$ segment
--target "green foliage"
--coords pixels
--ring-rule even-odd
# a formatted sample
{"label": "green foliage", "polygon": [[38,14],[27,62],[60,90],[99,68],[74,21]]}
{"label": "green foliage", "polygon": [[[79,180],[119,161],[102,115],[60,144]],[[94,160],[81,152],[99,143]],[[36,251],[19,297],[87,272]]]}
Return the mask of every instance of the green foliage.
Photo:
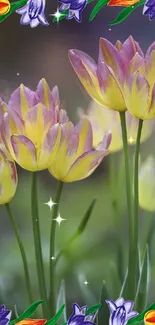
{"label": "green foliage", "polygon": [[22,320],[30,317],[36,310],[38,306],[44,302],[44,300],[39,300],[41,301],[38,301],[29,306],[24,312],[23,314],[18,317],[14,320],[13,319],[10,323],[9,321],[9,325],[13,325],[18,322]]}
{"label": "green foliage", "polygon": [[140,0],[139,2],[129,7],[127,7],[120,12],[116,18],[116,19],[109,23],[110,26],[118,24],[125,20],[136,8],[142,5],[144,5],[145,1],[146,0]]}

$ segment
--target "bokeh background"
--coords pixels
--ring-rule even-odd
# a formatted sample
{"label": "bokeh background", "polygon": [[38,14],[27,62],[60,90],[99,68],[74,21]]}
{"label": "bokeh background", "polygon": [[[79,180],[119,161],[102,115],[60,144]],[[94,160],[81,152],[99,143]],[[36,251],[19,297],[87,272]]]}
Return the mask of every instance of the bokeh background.
{"label": "bokeh background", "polygon": [[[73,122],[78,121],[77,108],[87,109],[90,99],[81,86],[68,60],[68,50],[74,48],[85,51],[95,59],[97,59],[98,51],[99,37],[104,37],[115,43],[117,39],[124,41],[130,34],[134,37],[145,51],[151,42],[155,41],[154,21],[150,22],[147,16],[142,16],[142,7],[137,8],[126,21],[109,29],[108,23],[114,19],[120,10],[120,8],[104,7],[90,24],[88,20],[94,4],[93,2],[85,10],[83,14],[83,21],[80,25],[74,21],[63,20],[58,24],[51,23],[47,28],[42,26],[32,29],[28,26],[20,26],[20,16],[15,13],[0,24],[0,95],[7,100],[10,93],[22,82],[34,90],[40,78],[45,77],[51,87],[58,85],[63,108],[65,108]],[[116,299],[119,294],[121,285],[120,268],[125,275],[127,257],[128,231],[126,200],[124,192],[125,181],[123,175],[121,184],[113,183],[114,189],[120,193],[120,205],[118,214],[112,201],[111,192],[111,184],[109,178],[110,155],[88,180],[65,185],[60,206],[60,213],[62,218],[66,219],[57,230],[57,252],[64,247],[70,237],[76,229],[93,198],[97,196],[97,201],[91,218],[84,233],[71,248],[67,257],[63,258],[58,265],[56,273],[59,287],[61,277],[65,280],[68,312],[70,313],[73,301],[82,304],[95,304],[99,299],[102,284],[105,280],[112,299]],[[0,302],[12,308],[16,305],[20,314],[28,305],[28,301],[24,280],[23,267],[19,250],[5,207],[0,206]],[[31,175],[18,167],[19,183],[17,192],[11,204],[16,219],[25,245],[28,258],[35,299],[38,300],[38,288],[32,232],[30,208],[30,195]],[[49,229],[51,221],[51,213],[49,207],[44,204],[51,196],[53,199],[56,188],[56,182],[47,171],[38,173],[39,201],[42,241],[47,283],[48,287]],[[143,248],[144,242],[153,214],[140,210],[140,247]],[[141,155],[142,161],[147,155],[155,153],[154,140],[154,133],[151,138],[141,146]],[[155,285],[155,253],[152,249],[151,283],[149,294],[149,304],[155,300],[155,290],[151,290]],[[57,2],[47,0],[46,13],[54,13],[57,8]],[[118,171],[122,152],[113,155],[115,166],[115,175]],[[118,253],[116,244],[119,240],[120,253]],[[86,279],[89,282],[87,286],[83,283]]]}

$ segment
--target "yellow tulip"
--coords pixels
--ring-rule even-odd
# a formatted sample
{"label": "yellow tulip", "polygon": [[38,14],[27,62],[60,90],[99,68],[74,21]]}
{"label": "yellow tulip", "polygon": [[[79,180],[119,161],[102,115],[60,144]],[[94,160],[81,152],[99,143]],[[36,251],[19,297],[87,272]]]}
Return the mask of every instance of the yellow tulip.
{"label": "yellow tulip", "polygon": [[155,160],[152,156],[148,157],[144,163],[142,163],[139,169],[139,205],[144,209],[148,211],[155,211],[155,199],[154,201],[155,193]]}
{"label": "yellow tulip", "polygon": [[[101,105],[93,101],[92,101],[86,113],[86,115],[82,109],[79,109],[79,114],[80,118],[88,118],[91,123],[93,131],[93,146],[96,147],[100,141],[102,141],[104,135],[109,129],[112,134],[112,138],[111,143],[109,149],[110,152],[114,152],[120,150],[123,146],[122,139],[122,135],[120,121],[119,113],[115,111],[108,110]],[[135,144],[136,140],[138,124],[138,119],[134,118],[127,110],[126,115],[128,141],[129,144]],[[143,142],[150,136],[153,131],[153,128],[155,124],[154,120],[149,121],[145,121],[143,125],[142,133],[141,138],[141,142]]]}
{"label": "yellow tulip", "polygon": [[3,144],[0,144],[0,204],[5,204],[9,202],[13,197],[15,194],[17,186],[18,180],[16,168],[15,164],[11,156],[6,149]]}
{"label": "yellow tulip", "polygon": [[0,15],[3,15],[9,12],[10,10],[10,6],[11,6],[9,1],[7,0],[0,0]]}
{"label": "yellow tulip", "polygon": [[110,144],[111,138],[111,134],[109,133],[106,134],[102,142],[100,142],[95,151],[92,147],[92,129],[91,124],[88,119],[84,119],[74,126],[70,121],[63,125],[59,125],[60,132],[61,136],[59,143],[57,141],[57,148],[55,151],[55,157],[48,171],[57,179],[64,182],[72,182],[80,180],[90,176],[100,163],[104,157],[108,154],[108,148]]}

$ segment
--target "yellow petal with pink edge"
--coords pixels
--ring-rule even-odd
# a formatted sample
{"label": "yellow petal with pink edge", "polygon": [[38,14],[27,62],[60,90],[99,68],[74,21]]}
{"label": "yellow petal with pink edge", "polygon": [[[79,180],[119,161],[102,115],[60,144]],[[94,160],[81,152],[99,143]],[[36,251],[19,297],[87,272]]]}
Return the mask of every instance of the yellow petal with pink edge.
{"label": "yellow petal with pink edge", "polygon": [[147,119],[151,119],[152,117],[149,113],[150,104],[149,103],[150,88],[148,83],[144,76],[137,72],[128,79],[127,83],[125,83],[124,90],[124,96],[127,108],[130,113],[134,116],[138,118],[143,120]]}
{"label": "yellow petal with pink edge", "polygon": [[98,80],[96,73],[97,67],[96,63],[86,54],[83,52],[76,50],[70,50],[69,53],[69,58],[72,65],[79,79],[83,85],[85,89],[91,97],[102,104],[103,104],[102,101],[100,88]]}
{"label": "yellow petal with pink edge", "polygon": [[[8,153],[6,152],[6,148],[5,150],[1,149],[2,147],[1,145],[0,152],[0,204],[4,204],[8,203],[12,199],[15,194],[17,186],[18,180],[18,178],[15,164]],[[10,160],[7,159],[9,158]]]}
{"label": "yellow petal with pink edge", "polygon": [[154,86],[155,80],[155,50],[153,50],[150,55],[150,56],[147,57],[145,61],[145,70],[144,75],[146,78],[151,88]]}
{"label": "yellow petal with pink edge", "polygon": [[77,151],[76,155],[76,159],[77,158],[84,153],[90,151],[92,148],[92,128],[91,124],[87,118],[85,118],[85,119],[79,122],[75,127],[75,132],[77,132],[79,136],[79,142]]}
{"label": "yellow petal with pink edge", "polygon": [[12,147],[14,152],[15,160],[21,167],[29,171],[35,171],[38,169],[37,164],[37,159],[36,150],[34,145],[29,139],[22,135],[12,135],[11,137],[11,141]]}
{"label": "yellow petal with pink edge", "polygon": [[102,160],[105,155],[108,154],[108,149],[106,152],[106,150],[103,152],[96,151],[92,152],[86,153],[82,156],[77,159],[75,163],[74,163],[66,176],[63,180],[65,182],[72,182],[80,180],[85,178],[91,175],[93,172],[98,166]]}

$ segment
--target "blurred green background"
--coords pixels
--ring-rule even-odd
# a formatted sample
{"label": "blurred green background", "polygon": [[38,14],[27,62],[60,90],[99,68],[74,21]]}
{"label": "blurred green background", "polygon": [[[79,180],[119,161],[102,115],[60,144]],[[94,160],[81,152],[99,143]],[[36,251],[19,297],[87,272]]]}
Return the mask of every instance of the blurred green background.
{"label": "blurred green background", "polygon": [[[98,54],[98,44],[100,36],[107,38],[114,43],[119,38],[122,42],[131,34],[140,44],[144,51],[155,39],[153,27],[155,22],[150,22],[147,17],[142,16],[142,7],[138,8],[124,23],[114,27],[109,31],[108,22],[114,19],[120,9],[105,7],[91,23],[88,22],[89,15],[93,7],[91,3],[83,14],[83,21],[81,25],[73,21],[63,21],[58,24],[51,24],[48,28],[40,26],[34,29],[27,26],[21,26],[19,22],[20,17],[15,13],[0,25],[0,95],[7,100],[12,90],[18,86],[21,82],[34,89],[41,78],[45,77],[51,88],[57,84],[60,90],[60,96],[63,108],[65,108],[73,122],[78,121],[77,112],[77,107],[87,108],[90,100],[82,88],[68,60],[68,49],[75,48],[85,51],[96,59]],[[93,198],[97,196],[97,201],[90,220],[84,233],[71,248],[69,254],[58,263],[56,272],[58,288],[62,277],[65,281],[68,313],[71,313],[72,302],[76,302],[80,304],[95,304],[99,299],[102,283],[106,281],[111,299],[117,299],[121,288],[120,269],[123,269],[123,277],[126,270],[128,239],[128,231],[127,212],[125,192],[125,179],[123,175],[120,187],[114,179],[114,189],[120,193],[120,202],[119,213],[116,213],[112,200],[109,176],[109,169],[111,156],[108,156],[89,179],[72,184],[65,184],[60,205],[60,216],[66,220],[57,228],[56,237],[56,244],[57,252],[64,247],[70,237],[76,229]],[[0,206],[0,301],[12,309],[15,304],[20,314],[28,305],[27,293],[24,281],[24,272],[19,250],[5,207]],[[30,187],[31,183],[30,174],[18,168],[19,182],[18,188],[15,196],[11,203],[12,208],[22,236],[26,249],[35,299],[38,300],[38,290],[30,210]],[[49,231],[51,220],[51,212],[48,206],[44,204],[50,197],[54,198],[56,187],[56,182],[46,170],[38,174],[39,201],[42,241],[46,277],[48,286]],[[140,247],[142,248],[148,229],[153,214],[140,210]],[[141,147],[141,156],[142,160],[149,155],[155,153],[154,142],[154,133]],[[152,249],[151,283],[149,293],[149,304],[155,300],[155,293],[153,289],[155,285],[155,258],[154,249]],[[119,169],[122,152],[111,155],[115,165],[115,174],[117,175]],[[57,8],[57,2],[47,0],[47,13],[54,13]],[[118,256],[117,245],[118,239],[122,250],[123,257]],[[82,282],[89,281],[87,286]],[[154,240],[152,248],[155,244]]]}

